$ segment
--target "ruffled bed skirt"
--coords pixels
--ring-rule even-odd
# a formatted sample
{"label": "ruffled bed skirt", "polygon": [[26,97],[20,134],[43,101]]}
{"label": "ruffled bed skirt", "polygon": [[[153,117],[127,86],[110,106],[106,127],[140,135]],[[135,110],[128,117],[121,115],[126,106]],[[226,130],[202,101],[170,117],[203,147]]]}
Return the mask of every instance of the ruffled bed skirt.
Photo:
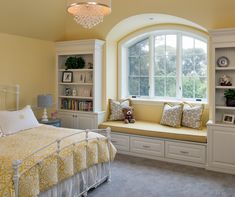
{"label": "ruffled bed skirt", "polygon": [[64,181],[53,187],[49,190],[45,192],[39,194],[39,197],[78,197],[89,189],[95,187],[96,187],[107,179],[109,175],[109,164],[107,163],[102,163],[93,166],[83,171]]}

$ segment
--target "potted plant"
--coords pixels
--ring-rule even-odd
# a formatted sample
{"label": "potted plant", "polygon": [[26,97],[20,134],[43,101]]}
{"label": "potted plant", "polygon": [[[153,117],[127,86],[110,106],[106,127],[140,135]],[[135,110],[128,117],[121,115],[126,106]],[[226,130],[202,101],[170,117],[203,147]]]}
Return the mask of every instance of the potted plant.
{"label": "potted plant", "polygon": [[66,66],[65,70],[72,69],[81,69],[85,67],[85,60],[81,57],[68,57],[65,63],[65,68]]}
{"label": "potted plant", "polygon": [[235,90],[233,89],[227,89],[229,90],[225,90],[224,95],[226,99],[226,104],[227,106],[231,106],[235,107]]}

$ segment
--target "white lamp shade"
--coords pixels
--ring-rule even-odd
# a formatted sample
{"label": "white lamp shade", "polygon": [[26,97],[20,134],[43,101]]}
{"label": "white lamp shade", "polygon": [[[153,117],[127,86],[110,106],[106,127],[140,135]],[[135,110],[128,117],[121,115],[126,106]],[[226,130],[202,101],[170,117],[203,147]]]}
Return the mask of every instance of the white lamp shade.
{"label": "white lamp shade", "polygon": [[46,95],[38,95],[37,99],[37,103],[38,107],[43,108],[51,107],[52,105],[52,95],[48,95],[50,94]]}

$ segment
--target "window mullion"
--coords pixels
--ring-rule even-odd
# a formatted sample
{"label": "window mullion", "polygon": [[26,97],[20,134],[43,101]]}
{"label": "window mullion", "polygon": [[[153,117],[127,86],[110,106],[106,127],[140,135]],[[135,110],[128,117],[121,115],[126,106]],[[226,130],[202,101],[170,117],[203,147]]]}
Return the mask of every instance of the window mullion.
{"label": "window mullion", "polygon": [[183,92],[182,83],[182,76],[183,78],[182,73],[182,35],[183,34],[179,33],[177,35],[177,39],[176,56],[177,56],[176,63],[176,97],[179,99],[183,98],[182,97],[182,90]]}
{"label": "window mullion", "polygon": [[154,52],[155,54],[154,43],[154,37],[152,34],[149,38],[149,51],[150,49],[149,56],[149,87],[150,85],[149,90],[149,97],[152,98],[154,97],[154,87],[155,89],[154,84],[154,62],[155,56]]}

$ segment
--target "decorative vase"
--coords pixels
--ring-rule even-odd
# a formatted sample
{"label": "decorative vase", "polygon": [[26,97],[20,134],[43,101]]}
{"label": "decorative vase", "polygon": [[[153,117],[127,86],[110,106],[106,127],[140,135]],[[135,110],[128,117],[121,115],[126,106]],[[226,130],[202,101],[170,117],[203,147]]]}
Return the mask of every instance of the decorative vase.
{"label": "decorative vase", "polygon": [[235,99],[230,98],[226,98],[226,105],[229,106],[235,107]]}

